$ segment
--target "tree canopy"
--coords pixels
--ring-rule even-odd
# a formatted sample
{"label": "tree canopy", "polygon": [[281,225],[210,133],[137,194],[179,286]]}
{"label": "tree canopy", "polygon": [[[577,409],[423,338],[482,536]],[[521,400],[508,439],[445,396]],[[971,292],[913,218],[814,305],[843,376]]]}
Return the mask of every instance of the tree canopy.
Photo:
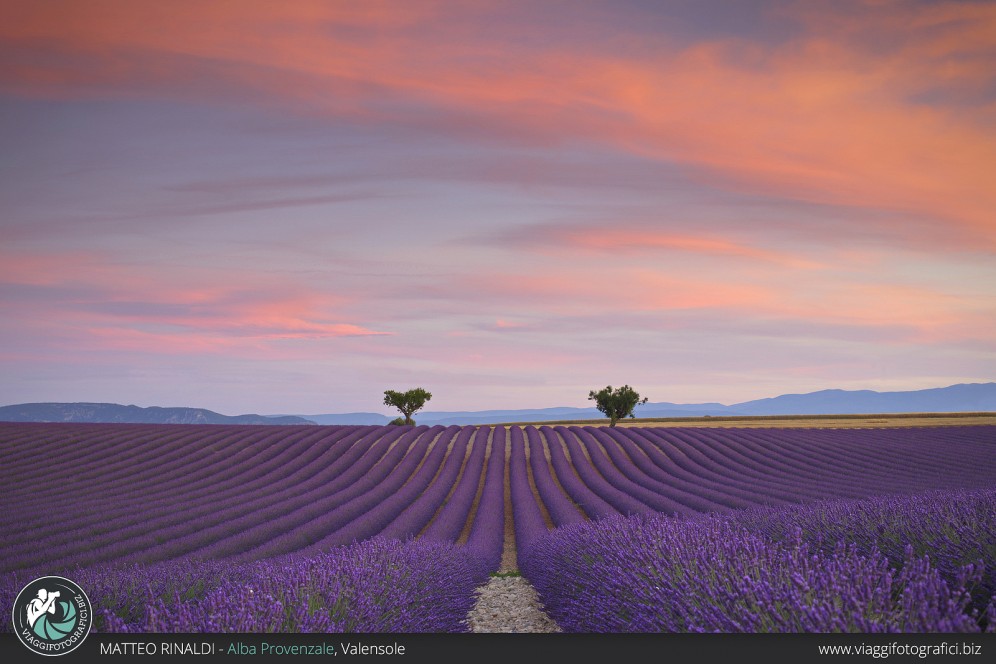
{"label": "tree canopy", "polygon": [[409,425],[413,425],[412,414],[422,408],[427,401],[431,399],[432,394],[422,388],[414,388],[404,392],[389,390],[385,391],[384,405],[395,407],[401,412],[405,419],[404,424]]}
{"label": "tree canopy", "polygon": [[596,401],[596,408],[610,419],[610,426],[614,427],[619,419],[626,417],[635,417],[633,412],[636,405],[646,403],[649,399],[643,398],[630,386],[626,385],[614,390],[611,385],[597,392],[590,391],[588,399]]}

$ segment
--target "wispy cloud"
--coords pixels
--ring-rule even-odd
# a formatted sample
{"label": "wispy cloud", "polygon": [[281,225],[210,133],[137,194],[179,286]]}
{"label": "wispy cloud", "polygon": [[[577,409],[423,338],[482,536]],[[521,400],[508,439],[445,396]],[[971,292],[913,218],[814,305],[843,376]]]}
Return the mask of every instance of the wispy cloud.
{"label": "wispy cloud", "polygon": [[704,3],[360,2],[51,1],[0,6],[0,104],[5,113],[0,232],[0,345],[8,395],[23,386],[84,385],[98,357],[108,367],[105,387],[145,371],[207,386],[227,375],[234,400],[268,394],[332,394],[360,409],[353,392],[382,393],[381,382],[433,380],[463,407],[480,407],[475,395],[506,405],[573,394],[578,384],[642,380],[663,390],[675,379],[713,399],[748,389],[927,384],[932,378],[988,376],[993,370],[995,182],[996,5],[958,2],[751,3],[751,11]]}
{"label": "wispy cloud", "polygon": [[[506,245],[519,249],[533,249],[541,252],[578,250],[584,252],[617,255],[633,255],[672,252],[683,254],[698,254],[726,258],[734,258],[770,263],[792,269],[817,269],[823,266],[817,261],[787,252],[756,247],[714,234],[698,234],[658,228],[650,224],[633,224],[604,222],[596,225],[590,224],[548,223],[517,227],[496,233],[492,236],[466,240],[467,244],[475,242]],[[677,229],[683,226],[680,222],[668,221],[665,225]]]}
{"label": "wispy cloud", "polygon": [[[489,6],[468,6],[454,14],[447,4],[383,3],[378,11],[361,12],[338,3],[296,3],[295,9],[245,2],[234,12],[226,5],[191,4],[165,11],[153,3],[110,3],[106,12],[84,12],[74,3],[11,5],[1,33],[16,56],[44,44],[51,56],[31,66],[18,56],[1,81],[8,90],[42,94],[57,81],[59,94],[85,94],[93,88],[122,95],[162,95],[189,79],[213,85],[196,89],[198,97],[223,96],[235,88],[299,111],[418,126],[423,121],[464,138],[515,135],[531,143],[595,141],[625,151],[704,170],[730,187],[815,202],[929,213],[948,226],[948,242],[991,243],[995,202],[990,171],[996,157],[996,143],[986,118],[991,112],[996,8],[984,4],[904,5],[885,11],[872,5],[858,5],[845,12],[827,8],[793,9],[789,15],[803,28],[794,39],[771,43],[731,38],[687,45],[635,42],[625,54],[607,37],[580,47],[566,30],[536,41],[524,6],[510,33],[488,33]],[[978,104],[970,107],[929,102],[938,93],[977,92]],[[80,77],[81,62],[91,74]],[[522,47],[507,48],[518,37]]]}
{"label": "wispy cloud", "polygon": [[34,325],[62,326],[68,333],[78,332],[81,348],[120,348],[154,353],[199,353],[239,347],[259,348],[283,340],[391,335],[368,326],[335,318],[332,312],[343,307],[345,298],[325,293],[300,282],[292,283],[259,276],[249,284],[238,284],[239,276],[225,283],[213,274],[209,283],[197,283],[202,274],[190,273],[178,280],[151,268],[98,262],[96,255],[34,255],[8,256],[0,275],[0,299],[10,313],[32,320]]}

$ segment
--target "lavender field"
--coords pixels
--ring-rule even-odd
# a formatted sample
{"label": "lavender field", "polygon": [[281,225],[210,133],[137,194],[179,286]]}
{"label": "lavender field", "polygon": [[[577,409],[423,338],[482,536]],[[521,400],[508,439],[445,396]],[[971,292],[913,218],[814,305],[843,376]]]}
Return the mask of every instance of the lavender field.
{"label": "lavender field", "polygon": [[181,631],[447,632],[464,630],[475,591],[496,570],[518,569],[535,585],[552,616],[565,631],[975,631],[995,628],[993,604],[996,543],[996,426],[899,429],[752,429],[549,427],[445,427],[13,424],[0,424],[3,476],[0,557],[4,603],[9,603],[24,582],[42,574],[63,573],[86,588],[98,613],[96,628],[111,631]]}

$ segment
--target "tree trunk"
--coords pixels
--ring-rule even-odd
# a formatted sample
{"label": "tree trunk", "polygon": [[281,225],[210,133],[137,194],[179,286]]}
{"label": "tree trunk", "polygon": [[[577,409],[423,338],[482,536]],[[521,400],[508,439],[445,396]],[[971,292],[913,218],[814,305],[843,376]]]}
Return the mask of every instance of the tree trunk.
{"label": "tree trunk", "polygon": [[611,417],[610,420],[610,427],[614,427],[616,426],[617,418],[615,417]]}
{"label": "tree trunk", "polygon": [[410,415],[406,413],[405,418],[405,424],[408,425],[413,425],[413,422]]}

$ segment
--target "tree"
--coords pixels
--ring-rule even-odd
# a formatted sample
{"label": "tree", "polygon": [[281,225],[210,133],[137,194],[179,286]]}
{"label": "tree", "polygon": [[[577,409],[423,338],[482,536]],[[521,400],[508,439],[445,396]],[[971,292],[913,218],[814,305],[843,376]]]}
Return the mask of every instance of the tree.
{"label": "tree", "polygon": [[414,421],[411,418],[412,414],[422,408],[427,401],[431,399],[432,394],[421,388],[415,388],[404,392],[399,392],[392,390],[385,390],[384,405],[395,407],[401,412],[405,419],[404,425],[413,425]]}
{"label": "tree", "polygon": [[596,408],[610,419],[610,426],[614,427],[619,419],[626,417],[635,417],[633,411],[636,405],[647,403],[647,398],[641,398],[639,394],[627,384],[615,390],[610,385],[598,392],[590,391],[588,399],[596,401]]}

